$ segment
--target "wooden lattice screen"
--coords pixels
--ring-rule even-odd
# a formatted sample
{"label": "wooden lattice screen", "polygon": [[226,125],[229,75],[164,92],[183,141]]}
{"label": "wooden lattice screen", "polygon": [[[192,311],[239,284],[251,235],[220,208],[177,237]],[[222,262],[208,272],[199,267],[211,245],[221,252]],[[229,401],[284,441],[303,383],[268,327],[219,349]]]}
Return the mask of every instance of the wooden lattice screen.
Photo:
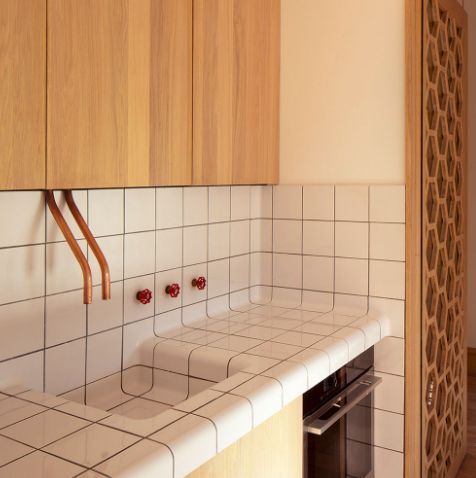
{"label": "wooden lattice screen", "polygon": [[456,0],[424,0],[423,55],[423,279],[423,315],[422,326],[423,348],[422,352],[423,374],[422,447],[423,451],[422,476],[430,478],[454,477],[463,457],[466,446],[466,404],[465,243],[466,206],[465,202],[466,158],[466,70],[467,30],[466,15]]}

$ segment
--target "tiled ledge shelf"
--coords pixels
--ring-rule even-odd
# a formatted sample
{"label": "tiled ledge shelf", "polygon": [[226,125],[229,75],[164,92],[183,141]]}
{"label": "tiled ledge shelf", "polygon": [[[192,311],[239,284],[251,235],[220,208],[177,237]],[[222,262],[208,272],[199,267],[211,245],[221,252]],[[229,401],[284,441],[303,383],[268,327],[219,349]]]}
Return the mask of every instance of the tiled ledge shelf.
{"label": "tiled ledge shelf", "polygon": [[60,398],[19,387],[3,389],[0,397],[0,477],[27,476],[29,470],[42,470],[45,477],[74,477],[131,476],[171,478],[183,477],[210,459],[336,370],[385,337],[391,335],[390,323],[386,317],[359,312],[318,311],[314,308],[280,303],[275,305],[248,304],[241,309],[201,319],[169,331],[144,343],[140,348],[145,363],[100,380]]}

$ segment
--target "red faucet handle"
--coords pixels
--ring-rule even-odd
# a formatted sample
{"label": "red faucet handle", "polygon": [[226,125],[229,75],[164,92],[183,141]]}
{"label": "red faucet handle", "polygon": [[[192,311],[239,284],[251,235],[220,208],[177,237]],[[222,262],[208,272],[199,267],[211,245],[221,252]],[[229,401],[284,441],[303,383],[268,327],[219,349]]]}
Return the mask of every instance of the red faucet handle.
{"label": "red faucet handle", "polygon": [[168,284],[165,290],[166,294],[173,298],[177,297],[180,293],[180,285],[177,283]]}
{"label": "red faucet handle", "polygon": [[207,282],[205,277],[201,276],[197,277],[199,278],[194,278],[191,283],[193,287],[195,287],[200,290],[201,290],[205,289]]}
{"label": "red faucet handle", "polygon": [[150,303],[152,298],[152,293],[149,289],[145,289],[138,292],[137,291],[136,297],[138,301],[145,305]]}

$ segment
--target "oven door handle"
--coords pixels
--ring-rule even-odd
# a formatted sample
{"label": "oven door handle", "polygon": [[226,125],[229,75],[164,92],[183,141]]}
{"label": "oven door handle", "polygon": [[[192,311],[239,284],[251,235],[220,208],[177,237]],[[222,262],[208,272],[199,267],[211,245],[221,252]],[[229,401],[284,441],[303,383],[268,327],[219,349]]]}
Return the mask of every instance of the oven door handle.
{"label": "oven door handle", "polygon": [[[319,408],[316,412],[304,419],[303,428],[305,433],[317,435],[321,435],[352,409],[376,388],[382,382],[381,378],[370,373],[364,375],[344,389],[339,395]],[[322,419],[323,414],[329,415],[328,418]]]}

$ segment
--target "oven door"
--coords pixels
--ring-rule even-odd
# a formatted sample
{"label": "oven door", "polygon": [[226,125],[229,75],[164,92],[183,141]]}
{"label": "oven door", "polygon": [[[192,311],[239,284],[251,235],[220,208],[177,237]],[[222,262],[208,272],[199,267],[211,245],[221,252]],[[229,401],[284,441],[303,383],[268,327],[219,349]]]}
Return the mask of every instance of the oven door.
{"label": "oven door", "polygon": [[371,374],[367,373],[351,384],[309,416],[304,419],[304,478],[367,478],[373,476],[372,436],[373,420],[371,401],[371,392],[378,386],[382,379]]}

